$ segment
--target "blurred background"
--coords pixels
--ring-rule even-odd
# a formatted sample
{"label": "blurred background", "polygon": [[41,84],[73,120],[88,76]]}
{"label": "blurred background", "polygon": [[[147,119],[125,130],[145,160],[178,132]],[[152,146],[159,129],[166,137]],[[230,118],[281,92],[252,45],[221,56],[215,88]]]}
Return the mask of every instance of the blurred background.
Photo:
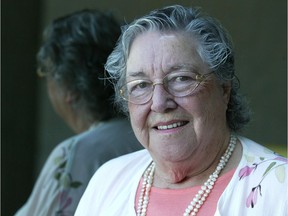
{"label": "blurred background", "polygon": [[52,148],[73,133],[52,110],[46,92],[45,81],[37,78],[35,56],[41,41],[42,32],[45,26],[55,18],[85,8],[95,8],[105,11],[109,10],[114,12],[119,19],[129,22],[153,9],[172,4],[181,4],[185,6],[200,6],[209,14],[219,19],[231,34],[235,45],[236,57],[236,71],[241,82],[241,91],[249,100],[253,113],[253,121],[242,134],[258,142],[264,144],[283,155],[287,155],[287,0],[268,1],[256,0],[252,1],[248,0],[237,1],[225,0],[212,1],[208,0],[156,0],[145,0],[140,1],[128,0],[29,0],[22,1],[9,0],[1,0],[1,28],[2,44],[1,67],[2,71],[1,84],[2,109],[1,148],[1,215],[6,216],[12,215],[25,202],[31,191],[35,180]]}

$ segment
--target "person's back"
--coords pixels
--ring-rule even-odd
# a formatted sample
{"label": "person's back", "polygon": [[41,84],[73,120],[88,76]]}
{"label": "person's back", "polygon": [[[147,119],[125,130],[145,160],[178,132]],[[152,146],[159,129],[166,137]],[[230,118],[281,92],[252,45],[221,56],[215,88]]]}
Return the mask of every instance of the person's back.
{"label": "person's back", "polygon": [[114,92],[113,86],[106,79],[106,75],[104,71],[104,65],[120,34],[120,26],[112,15],[107,14],[94,10],[82,10],[57,19],[46,29],[43,43],[38,53],[38,74],[46,77],[48,95],[56,112],[77,135],[69,138],[57,145],[48,158],[28,200],[25,204],[15,215],[19,216],[24,215],[34,216],[69,215],[74,215],[78,203],[92,175],[105,162],[116,157],[142,148],[135,137],[128,120],[115,112],[114,107],[111,103]]}

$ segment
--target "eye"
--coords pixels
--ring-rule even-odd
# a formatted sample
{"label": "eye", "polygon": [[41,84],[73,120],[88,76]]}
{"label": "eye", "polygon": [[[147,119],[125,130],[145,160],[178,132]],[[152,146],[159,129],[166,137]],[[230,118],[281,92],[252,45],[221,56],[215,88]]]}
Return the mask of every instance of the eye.
{"label": "eye", "polygon": [[195,78],[195,74],[191,72],[179,72],[170,74],[166,77],[165,84],[166,88],[171,92],[172,92],[177,95],[188,90],[197,83]]}
{"label": "eye", "polygon": [[192,73],[181,73],[177,74],[173,74],[167,77],[167,81],[172,84],[172,83],[176,84],[187,83],[192,83],[196,80],[195,79]]}
{"label": "eye", "polygon": [[145,88],[150,84],[147,82],[143,82],[145,81],[141,82],[137,85],[134,87],[139,88]]}
{"label": "eye", "polygon": [[143,92],[150,88],[152,85],[153,84],[149,81],[143,80],[134,80],[136,81],[129,82],[127,85],[127,87],[129,94],[138,94]]}
{"label": "eye", "polygon": [[174,77],[174,81],[177,82],[182,82],[194,80],[193,79],[191,76],[176,76],[178,77]]}

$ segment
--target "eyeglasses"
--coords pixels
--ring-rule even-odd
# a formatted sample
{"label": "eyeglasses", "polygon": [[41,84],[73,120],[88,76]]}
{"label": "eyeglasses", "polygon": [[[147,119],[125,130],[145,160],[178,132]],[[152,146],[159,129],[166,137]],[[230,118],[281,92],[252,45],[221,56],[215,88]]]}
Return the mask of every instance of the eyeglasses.
{"label": "eyeglasses", "polygon": [[212,72],[205,74],[200,74],[192,72],[186,71],[181,72],[177,72],[171,73],[165,76],[162,81],[152,82],[151,80],[143,79],[139,79],[128,82],[120,88],[120,96],[125,100],[138,105],[147,103],[152,97],[155,85],[163,85],[164,89],[170,94],[177,97],[183,97],[187,96],[193,92],[208,76],[212,74]]}

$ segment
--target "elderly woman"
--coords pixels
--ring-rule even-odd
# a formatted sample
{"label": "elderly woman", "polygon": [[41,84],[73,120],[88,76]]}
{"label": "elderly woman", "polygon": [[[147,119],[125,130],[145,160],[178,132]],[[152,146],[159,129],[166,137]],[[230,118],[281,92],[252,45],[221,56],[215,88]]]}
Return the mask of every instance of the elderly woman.
{"label": "elderly woman", "polygon": [[104,80],[104,65],[109,55],[112,51],[120,34],[120,26],[115,18],[110,14],[91,9],[78,11],[72,13],[56,19],[46,28],[44,41],[38,52],[38,72],[47,79],[47,89],[52,105],[57,113],[77,135],[68,138],[64,141],[56,145],[46,162],[27,202],[15,215],[20,216],[64,216],[74,215],[78,203],[90,179],[96,170],[106,161],[121,155],[144,148],[138,142],[126,117],[120,116],[114,109],[111,99],[114,95],[113,85]]}
{"label": "elderly woman", "polygon": [[148,15],[136,20],[125,28],[117,46],[109,57],[106,66],[107,71],[115,78],[117,96],[116,101],[124,111],[128,112],[136,136],[145,149],[113,160],[102,166],[92,178],[76,210],[76,216],[93,215],[118,216],[149,215],[147,216],[178,215],[225,215],[229,216],[258,215],[284,215],[287,209],[287,194],[283,193],[287,179],[287,160],[248,139],[235,134],[250,121],[249,110],[238,92],[239,83],[234,71],[234,56],[230,40],[226,32],[219,23],[212,18],[203,15],[197,10],[176,5],[153,11]]}

